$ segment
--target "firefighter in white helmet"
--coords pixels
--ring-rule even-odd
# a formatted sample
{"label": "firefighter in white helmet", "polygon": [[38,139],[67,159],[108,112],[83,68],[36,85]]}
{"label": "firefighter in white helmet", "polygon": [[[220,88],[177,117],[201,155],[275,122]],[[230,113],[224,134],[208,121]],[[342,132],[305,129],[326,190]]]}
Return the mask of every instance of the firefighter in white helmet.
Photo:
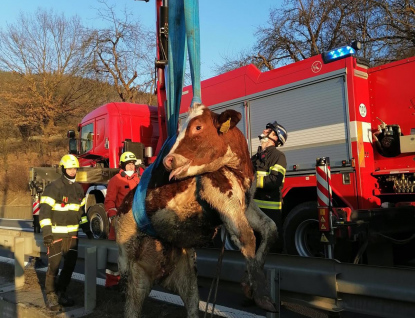
{"label": "firefighter in white helmet", "polygon": [[[104,204],[107,215],[110,221],[110,228],[108,238],[110,240],[115,240],[115,231],[111,220],[116,216],[118,207],[120,206],[125,196],[138,185],[140,178],[136,171],[136,167],[139,163],[134,153],[128,151],[121,154],[119,163],[120,167],[120,172],[110,180],[107,187],[107,191]],[[107,264],[105,288],[117,288],[120,277],[117,264]]]}
{"label": "firefighter in white helmet", "polygon": [[[62,306],[73,306],[74,302],[72,297],[66,293],[67,288],[71,280],[71,277],[74,270],[78,254],[78,230],[81,225],[84,232],[89,238],[93,237],[89,227],[89,223],[84,210],[85,201],[84,192],[80,184],[75,182],[76,174],[79,167],[79,163],[76,157],[68,154],[63,156],[59,164],[62,170],[62,176],[58,179],[47,185],[41,197],[40,204],[40,225],[42,229],[44,245],[48,248],[48,269],[46,274],[45,287],[48,308],[53,311],[59,311]],[[63,267],[57,281],[55,281],[59,272],[59,268],[62,256],[64,259]]]}
{"label": "firefighter in white helmet", "polygon": [[[255,194],[254,199],[260,209],[275,222],[279,231],[282,229],[282,217],[281,213],[282,205],[282,201],[281,190],[284,183],[287,164],[285,154],[276,148],[283,146],[287,139],[287,130],[275,121],[271,123],[268,123],[259,138],[261,144],[256,154],[251,158],[256,174],[256,183],[257,188]],[[272,250],[277,251],[282,251],[282,245],[279,240],[277,246]]]}

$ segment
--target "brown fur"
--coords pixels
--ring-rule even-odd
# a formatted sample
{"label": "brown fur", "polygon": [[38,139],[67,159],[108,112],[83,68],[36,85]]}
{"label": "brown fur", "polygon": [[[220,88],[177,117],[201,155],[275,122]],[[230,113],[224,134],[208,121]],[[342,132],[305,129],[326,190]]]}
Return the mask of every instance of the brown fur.
{"label": "brown fur", "polygon": [[[155,169],[147,191],[146,210],[159,239],[148,237],[137,229],[131,210],[132,191],[126,198],[120,210],[116,224],[117,242],[120,248],[120,270],[124,276],[128,276],[128,287],[126,309],[126,317],[139,316],[143,300],[148,294],[154,284],[158,283],[179,293],[186,305],[188,317],[197,317],[198,302],[194,247],[203,246],[209,243],[215,234],[218,225],[223,224],[247,261],[247,275],[243,283],[245,294],[253,297],[258,305],[266,310],[275,311],[264,276],[263,267],[270,245],[276,238],[277,233],[275,224],[258,208],[252,199],[255,189],[253,170],[244,135],[235,127],[242,116],[237,111],[228,110],[219,115],[214,113],[200,105],[196,105],[190,114],[186,130],[180,133],[177,141],[168,155],[164,159],[165,166],[175,180],[169,181],[165,168],[161,165]],[[253,230],[260,232],[262,240],[257,252]],[[220,128],[230,118],[230,126],[227,132],[221,133]]]}
{"label": "brown fur", "polygon": [[150,237],[138,231],[131,210],[127,213],[117,216],[115,224],[117,234],[116,238],[119,249],[119,269],[125,281],[127,282],[127,296],[124,317],[140,317],[144,300],[149,294],[155,283],[165,288],[177,293],[181,296],[187,310],[188,317],[199,317],[198,302],[198,293],[196,271],[196,260],[195,251],[191,248],[185,249],[172,246],[172,245]]}

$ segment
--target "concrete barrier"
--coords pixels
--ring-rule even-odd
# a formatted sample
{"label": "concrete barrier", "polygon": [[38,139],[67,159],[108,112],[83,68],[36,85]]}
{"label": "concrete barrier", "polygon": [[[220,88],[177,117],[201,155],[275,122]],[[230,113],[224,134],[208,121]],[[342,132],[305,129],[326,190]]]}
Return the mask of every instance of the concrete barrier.
{"label": "concrete barrier", "polygon": [[32,219],[32,207],[30,206],[0,206],[0,218],[17,219]]}

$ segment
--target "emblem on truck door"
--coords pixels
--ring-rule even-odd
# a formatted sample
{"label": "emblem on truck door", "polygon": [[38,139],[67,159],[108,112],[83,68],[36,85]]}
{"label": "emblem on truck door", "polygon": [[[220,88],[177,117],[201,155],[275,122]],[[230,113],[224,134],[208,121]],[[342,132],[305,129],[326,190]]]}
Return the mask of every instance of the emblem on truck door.
{"label": "emblem on truck door", "polygon": [[312,72],[317,73],[321,71],[322,67],[322,63],[320,61],[316,61],[312,64],[311,68]]}
{"label": "emblem on truck door", "polygon": [[359,106],[359,111],[361,116],[364,117],[367,115],[367,109],[366,107],[362,102]]}

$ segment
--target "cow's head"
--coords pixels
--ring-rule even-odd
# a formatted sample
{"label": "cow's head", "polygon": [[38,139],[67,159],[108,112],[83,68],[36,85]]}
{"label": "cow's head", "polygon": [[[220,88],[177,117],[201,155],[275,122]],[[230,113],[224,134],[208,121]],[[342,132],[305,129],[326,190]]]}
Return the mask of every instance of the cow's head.
{"label": "cow's head", "polygon": [[198,175],[203,173],[216,171],[225,166],[235,169],[240,169],[241,163],[245,163],[249,158],[249,154],[245,137],[236,126],[241,118],[241,114],[233,110],[227,110],[219,114],[214,113],[200,104],[195,104],[189,112],[188,118],[179,131],[178,137],[169,154],[164,158],[163,162],[167,170],[171,171],[170,178],[182,179],[186,177]]}

